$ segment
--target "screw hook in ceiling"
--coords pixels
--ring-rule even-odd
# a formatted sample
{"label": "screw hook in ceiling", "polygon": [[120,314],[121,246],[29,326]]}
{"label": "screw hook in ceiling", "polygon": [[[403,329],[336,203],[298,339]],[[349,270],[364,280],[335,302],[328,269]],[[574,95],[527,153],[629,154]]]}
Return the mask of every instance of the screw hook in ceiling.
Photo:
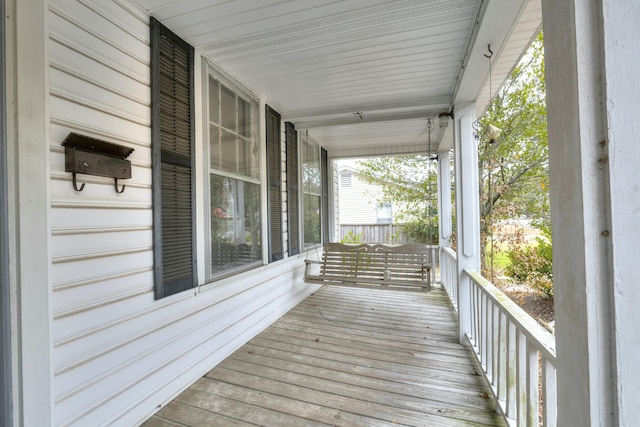
{"label": "screw hook in ceiling", "polygon": [[491,49],[490,44],[488,44],[488,50],[489,54],[484,54],[485,57],[490,59],[493,55],[494,52]]}

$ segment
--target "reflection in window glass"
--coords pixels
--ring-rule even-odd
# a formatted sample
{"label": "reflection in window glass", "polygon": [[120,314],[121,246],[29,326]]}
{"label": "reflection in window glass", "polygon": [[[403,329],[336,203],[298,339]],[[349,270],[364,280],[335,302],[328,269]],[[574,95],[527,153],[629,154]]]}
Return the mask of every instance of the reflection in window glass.
{"label": "reflection in window glass", "polygon": [[211,237],[212,253],[211,266],[213,274],[232,269],[261,260],[260,211],[260,185],[213,174],[210,179],[211,219]]}
{"label": "reflection in window glass", "polygon": [[320,219],[321,205],[321,180],[320,157],[319,147],[308,139],[307,134],[302,139],[303,166],[302,170],[303,176],[303,223],[304,245],[306,247],[321,243],[321,223]]}
{"label": "reflection in window glass", "polygon": [[304,237],[305,247],[320,243],[321,241],[320,205],[321,197],[305,193],[303,196],[304,209],[303,213],[304,217]]}

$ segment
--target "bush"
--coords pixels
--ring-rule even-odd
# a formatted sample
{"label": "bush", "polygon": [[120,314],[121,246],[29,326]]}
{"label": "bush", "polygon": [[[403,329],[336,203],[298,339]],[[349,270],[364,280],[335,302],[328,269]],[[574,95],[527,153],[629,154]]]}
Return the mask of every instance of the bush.
{"label": "bush", "polygon": [[364,232],[363,232],[356,234],[352,231],[348,231],[346,235],[340,240],[340,243],[347,244],[358,244],[363,243],[362,240],[364,237]]}
{"label": "bush", "polygon": [[522,283],[528,284],[534,288],[539,290],[548,296],[553,297],[552,249],[552,245],[549,239],[537,237],[535,245],[531,245],[521,244],[516,246],[508,252],[510,262],[505,271],[507,275]]}
{"label": "bush", "polygon": [[403,224],[403,231],[406,236],[411,239],[412,242],[417,243],[433,244],[435,245],[439,244],[438,221],[437,217],[407,222]]}

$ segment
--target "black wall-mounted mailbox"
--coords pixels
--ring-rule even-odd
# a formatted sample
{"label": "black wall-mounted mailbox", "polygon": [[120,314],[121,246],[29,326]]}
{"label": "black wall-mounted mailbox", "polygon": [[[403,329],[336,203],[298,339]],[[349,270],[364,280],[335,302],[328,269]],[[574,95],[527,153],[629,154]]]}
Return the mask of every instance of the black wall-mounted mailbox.
{"label": "black wall-mounted mailbox", "polygon": [[77,187],[76,178],[76,173],[114,178],[115,180],[114,185],[117,193],[123,193],[125,186],[123,185],[119,190],[117,180],[131,178],[131,162],[124,159],[129,156],[134,149],[94,138],[71,132],[62,143],[65,148],[65,171],[73,173],[73,186],[76,191],[82,191],[85,185],[84,182],[80,188]]}

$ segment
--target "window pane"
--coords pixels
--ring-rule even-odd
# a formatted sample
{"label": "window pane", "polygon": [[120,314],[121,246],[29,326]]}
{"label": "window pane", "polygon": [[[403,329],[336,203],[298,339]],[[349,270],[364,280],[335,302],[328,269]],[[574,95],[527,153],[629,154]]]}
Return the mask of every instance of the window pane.
{"label": "window pane", "polygon": [[221,152],[221,159],[220,170],[233,173],[237,173],[237,148],[236,135],[232,133],[222,129]]}
{"label": "window pane", "polygon": [[237,132],[237,124],[236,119],[237,115],[236,108],[236,96],[234,92],[230,89],[222,85],[221,90],[221,123],[223,127],[233,132]]}
{"label": "window pane", "polygon": [[213,169],[221,169],[221,151],[220,128],[211,124],[209,134],[210,144],[210,167]]}
{"label": "window pane", "polygon": [[260,185],[211,174],[210,178],[211,198],[211,268],[214,275],[229,270],[236,269],[261,261],[260,232]]}
{"label": "window pane", "polygon": [[238,148],[238,174],[249,177],[256,179],[259,179],[258,147],[254,141],[240,137],[238,140],[239,147]]}
{"label": "window pane", "polygon": [[220,86],[219,81],[210,76],[209,79],[209,102],[210,106],[209,113],[209,119],[211,123],[216,124],[220,124],[220,105],[219,92]]}
{"label": "window pane", "polygon": [[381,223],[388,224],[392,223],[392,205],[387,203],[383,204],[379,204],[377,207],[377,223]]}
{"label": "window pane", "polygon": [[238,98],[238,133],[245,137],[251,137],[251,117],[250,104],[246,101],[241,98]]}
{"label": "window pane", "polygon": [[303,188],[306,193],[310,193],[320,195],[321,191],[321,184],[320,163],[318,147],[314,144],[307,141],[303,143],[303,156],[304,160],[303,167]]}
{"label": "window pane", "polygon": [[320,206],[321,200],[320,196],[317,196],[308,194],[304,194],[303,198],[304,210],[304,237],[305,247],[320,243],[321,239]]}

